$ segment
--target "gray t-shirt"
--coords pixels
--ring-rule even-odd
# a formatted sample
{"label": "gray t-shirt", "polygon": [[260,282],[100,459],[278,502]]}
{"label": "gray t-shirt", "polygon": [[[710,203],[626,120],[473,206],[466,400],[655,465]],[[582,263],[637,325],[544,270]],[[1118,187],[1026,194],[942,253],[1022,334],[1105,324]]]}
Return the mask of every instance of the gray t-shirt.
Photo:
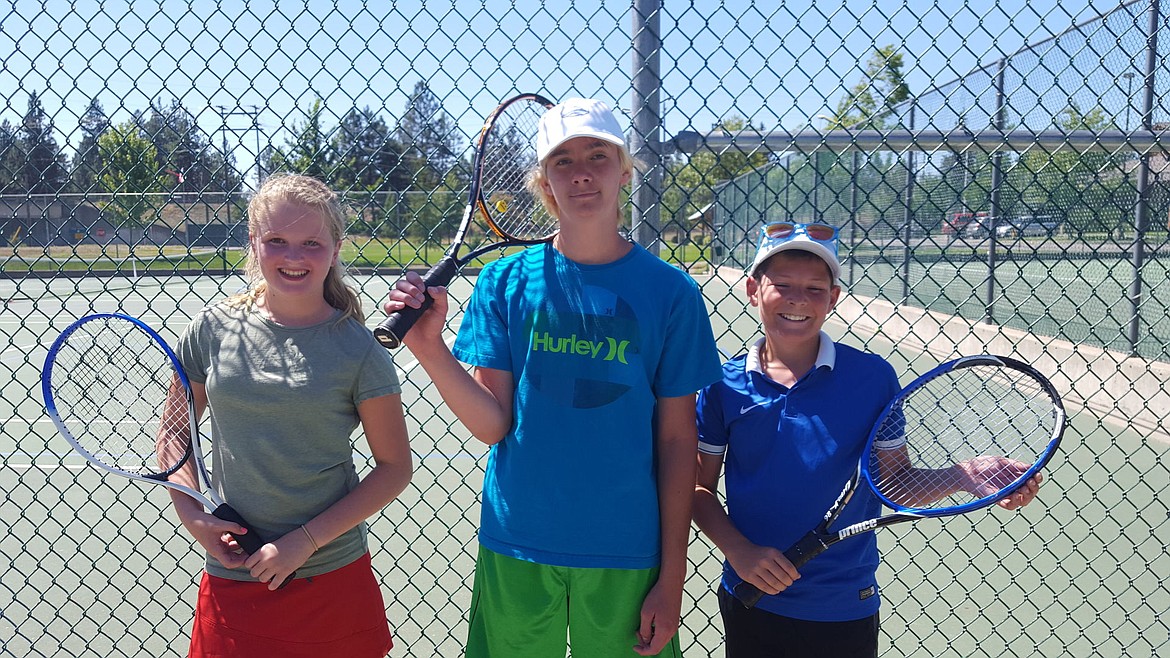
{"label": "gray t-shirt", "polygon": [[[314,326],[290,328],[274,323],[257,312],[218,303],[200,311],[180,338],[178,355],[191,381],[206,384],[210,412],[202,424],[204,441],[210,443],[211,484],[268,542],[298,528],[351,491],[359,482],[353,458],[351,436],[360,423],[356,407],[365,400],[402,391],[390,353],[377,343],[368,329],[351,317],[340,322],[336,317]],[[298,570],[298,577],[319,575],[349,564],[367,551],[364,522],[323,547]],[[211,575],[238,580],[253,580],[246,569],[230,570],[208,556],[206,568]]]}

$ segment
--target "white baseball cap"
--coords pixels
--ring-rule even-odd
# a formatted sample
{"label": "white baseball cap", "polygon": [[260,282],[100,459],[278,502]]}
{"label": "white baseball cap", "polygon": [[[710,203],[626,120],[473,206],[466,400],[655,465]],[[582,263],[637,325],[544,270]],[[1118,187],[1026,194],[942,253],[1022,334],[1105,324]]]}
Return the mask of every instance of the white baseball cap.
{"label": "white baseball cap", "polygon": [[544,113],[540,121],[536,143],[537,159],[542,162],[551,152],[570,139],[578,137],[594,137],[619,146],[625,146],[625,141],[621,127],[609,106],[599,100],[574,98],[561,102]]}
{"label": "white baseball cap", "polygon": [[782,252],[792,250],[801,250],[813,253],[825,261],[831,272],[834,282],[840,278],[841,267],[837,255],[836,228],[820,223],[805,224],[789,222],[776,222],[762,226],[760,243],[757,253],[751,265],[747,270],[748,276],[755,276],[759,268],[771,257]]}

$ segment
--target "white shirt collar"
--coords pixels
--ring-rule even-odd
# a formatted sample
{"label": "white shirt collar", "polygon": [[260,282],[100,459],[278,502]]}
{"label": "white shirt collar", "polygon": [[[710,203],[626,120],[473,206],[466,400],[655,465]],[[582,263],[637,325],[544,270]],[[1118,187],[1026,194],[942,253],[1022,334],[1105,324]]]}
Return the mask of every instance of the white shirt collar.
{"label": "white shirt collar", "polygon": [[[817,357],[813,370],[825,365],[831,370],[835,365],[835,345],[831,338],[821,330]],[[745,371],[764,374],[759,356],[760,351],[766,342],[766,338],[762,337],[749,347],[745,362]]]}

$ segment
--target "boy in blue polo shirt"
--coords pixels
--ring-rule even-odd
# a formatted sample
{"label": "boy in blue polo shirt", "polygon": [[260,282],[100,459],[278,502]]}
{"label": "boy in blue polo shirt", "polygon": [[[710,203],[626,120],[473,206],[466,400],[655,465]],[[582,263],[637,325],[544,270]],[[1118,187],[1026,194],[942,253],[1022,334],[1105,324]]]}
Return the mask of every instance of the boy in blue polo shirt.
{"label": "boy in blue polo shirt", "polygon": [[[781,552],[815,526],[854,471],[873,423],[900,388],[893,367],[879,356],[833,342],[821,329],[840,296],[835,227],[782,222],[764,225],[757,254],[747,273],[746,287],[749,303],[758,309],[764,334],[746,353],[724,364],[722,381],[701,390],[698,401],[699,469],[693,511],[696,524],[721,550],[726,559],[719,595],[727,658],[831,656],[835,658],[877,657],[879,600],[876,574],[879,558],[875,534],[867,533],[836,545],[797,571]],[[838,519],[839,528],[879,515],[880,503],[867,487],[861,487]],[[766,593],[753,609],[744,606],[730,592],[745,579]],[[1039,488],[1040,475],[999,506],[1015,510],[1031,501]],[[726,469],[726,511],[716,495],[722,468]]]}

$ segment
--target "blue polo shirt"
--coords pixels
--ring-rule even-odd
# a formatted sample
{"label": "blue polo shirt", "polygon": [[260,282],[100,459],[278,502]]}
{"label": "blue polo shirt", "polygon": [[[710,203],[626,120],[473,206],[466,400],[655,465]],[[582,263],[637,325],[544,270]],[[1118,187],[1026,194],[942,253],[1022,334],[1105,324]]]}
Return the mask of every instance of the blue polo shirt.
{"label": "blue polo shirt", "polygon": [[[752,542],[785,550],[817,525],[855,470],[873,423],[900,388],[893,367],[879,356],[835,343],[822,331],[816,365],[789,389],[764,375],[758,359],[762,338],[750,350],[723,365],[723,380],[706,388],[698,395],[699,451],[724,457],[726,504],[731,522]],[[851,621],[876,614],[879,604],[876,571],[879,561],[875,534],[867,533],[836,544],[801,568],[801,578],[779,595],[763,597],[756,607],[785,617],[813,621]],[[841,527],[879,515],[882,506],[863,483],[834,526]],[[743,581],[725,561],[723,585],[731,590]]]}

